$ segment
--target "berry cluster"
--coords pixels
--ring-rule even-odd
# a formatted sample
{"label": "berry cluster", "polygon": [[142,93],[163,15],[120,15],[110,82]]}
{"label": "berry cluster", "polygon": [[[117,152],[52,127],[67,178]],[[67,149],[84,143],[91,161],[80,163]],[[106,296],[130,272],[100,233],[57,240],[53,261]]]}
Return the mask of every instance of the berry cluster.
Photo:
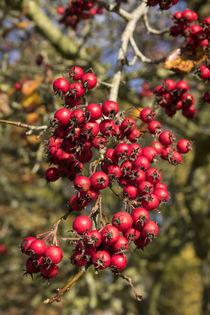
{"label": "berry cluster", "polygon": [[157,104],[163,108],[165,108],[165,112],[168,116],[172,116],[175,115],[177,110],[182,110],[183,117],[184,116],[188,118],[192,118],[196,113],[196,110],[194,106],[194,97],[188,92],[189,88],[189,87],[186,81],[178,81],[176,84],[173,80],[169,79],[166,79],[163,83],[163,84],[156,87],[154,91],[154,92],[156,96],[156,100]]}
{"label": "berry cluster", "polygon": [[127,266],[127,259],[125,253],[127,252],[131,242],[134,242],[137,248],[142,248],[148,245],[157,235],[159,230],[157,224],[153,221],[150,220],[149,212],[146,209],[139,207],[134,209],[131,215],[126,212],[116,212],[112,219],[112,224],[109,224],[103,227],[102,231],[96,230],[92,230],[92,222],[90,218],[85,216],[78,216],[73,223],[73,232],[78,237],[78,241],[74,242],[75,249],[71,258],[71,261],[74,265],[79,266],[89,265],[93,264],[96,269],[103,269],[110,267],[112,271],[117,272],[122,271]]}
{"label": "berry cluster", "polygon": [[178,0],[147,0],[147,5],[152,7],[158,5],[159,3],[159,8],[162,10],[167,10],[171,8],[171,7],[175,5],[180,1]]}
{"label": "berry cluster", "polygon": [[143,97],[151,98],[153,95],[153,89],[151,89],[147,83],[143,83],[145,84],[142,84],[142,90],[139,94],[140,99],[145,98]]}
{"label": "berry cluster", "polygon": [[94,2],[94,0],[72,0],[68,2],[68,6],[65,8],[61,6],[57,7],[57,11],[61,16],[62,14],[61,20],[60,18],[59,23],[66,25],[64,26],[70,27],[75,30],[76,30],[78,23],[82,20],[86,20],[92,18],[97,14],[102,14],[103,12],[103,8]]}
{"label": "berry cluster", "polygon": [[[47,146],[48,159],[53,166],[49,167],[44,174],[49,182],[54,182],[60,177],[69,179],[74,184],[74,193],[69,202],[69,209],[68,216],[73,210],[77,213],[94,203],[88,216],[80,215],[73,220],[73,237],[67,238],[74,247],[70,262],[77,266],[85,266],[86,271],[91,264],[96,270],[109,268],[118,275],[127,265],[126,254],[130,246],[142,249],[146,246],[158,235],[159,229],[157,223],[150,219],[150,213],[159,212],[159,207],[168,201],[169,195],[166,185],[162,182],[162,175],[159,169],[153,165],[158,159],[163,159],[174,165],[181,163],[183,154],[188,153],[191,149],[191,143],[186,139],[181,139],[176,145],[174,134],[167,130],[163,130],[161,123],[156,118],[155,112],[150,108],[140,110],[136,119],[126,116],[126,112],[119,112],[119,107],[116,102],[109,100],[102,104],[88,103],[84,96],[87,90],[94,88],[97,82],[96,76],[90,72],[85,74],[82,68],[76,66],[71,68],[69,74],[71,79],[76,82],[70,83],[66,78],[59,78],[54,81],[53,86],[54,92],[65,100],[64,107],[56,111],[50,127],[52,133]],[[40,271],[42,276],[52,279],[58,272],[57,264],[62,260],[62,252],[59,246],[45,246],[46,239],[51,243],[53,235],[53,244],[58,244],[58,240],[56,235],[57,227],[61,220],[60,218],[52,230],[41,235],[36,239],[31,237],[24,239],[21,247],[23,252],[30,256],[26,265],[26,271],[32,274]],[[102,209],[102,202],[101,191],[108,188],[125,204],[125,211],[114,212],[110,221]],[[166,80],[162,86],[156,89],[159,93],[159,97],[165,95],[172,97],[184,97],[188,89],[186,82],[180,81],[176,84],[171,80]],[[138,144],[143,136],[143,130],[149,134],[152,139],[146,146]],[[90,163],[85,171],[85,176],[82,172],[86,163]],[[45,236],[42,241],[38,238]],[[118,193],[114,190],[118,187]]]}
{"label": "berry cluster", "polygon": [[205,18],[200,25],[196,24],[192,24],[192,23],[197,22],[198,18],[197,14],[193,11],[187,9],[182,12],[176,12],[173,16],[173,20],[175,24],[175,25],[170,28],[170,32],[172,36],[176,36],[181,35],[185,37],[186,39],[186,45],[190,47],[192,49],[197,49],[195,48],[200,47],[206,51],[209,47],[210,33],[210,17]]}
{"label": "berry cluster", "polygon": [[26,273],[32,275],[40,272],[41,276],[46,279],[53,278],[57,275],[59,271],[58,267],[58,263],[60,263],[63,257],[62,249],[58,246],[48,246],[43,240],[37,239],[33,237],[26,237],[21,244],[21,252],[31,257],[26,261]]}

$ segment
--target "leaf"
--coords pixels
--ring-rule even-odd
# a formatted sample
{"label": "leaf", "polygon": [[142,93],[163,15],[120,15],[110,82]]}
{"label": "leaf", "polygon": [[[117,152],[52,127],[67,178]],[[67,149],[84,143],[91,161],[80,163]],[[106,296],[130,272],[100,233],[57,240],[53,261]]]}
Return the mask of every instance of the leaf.
{"label": "leaf", "polygon": [[3,93],[0,92],[0,112],[4,115],[2,116],[7,116],[11,115],[11,109],[9,103],[9,99],[7,94]]}
{"label": "leaf", "polygon": [[33,80],[28,80],[23,83],[22,88],[22,93],[25,95],[29,95],[33,93],[39,86],[43,80],[43,76],[38,76]]}
{"label": "leaf", "polygon": [[165,61],[165,67],[170,70],[178,72],[187,73],[191,71],[194,66],[202,62],[207,59],[207,54],[199,47],[198,47],[194,50],[192,50],[188,48],[178,48],[171,53],[167,58]]}
{"label": "leaf", "polygon": [[23,29],[28,27],[30,24],[30,22],[28,21],[23,21],[25,22],[20,22],[16,24],[16,27],[19,28]]}
{"label": "leaf", "polygon": [[22,106],[24,109],[24,111],[29,112],[33,111],[34,109],[40,105],[41,101],[40,95],[36,92],[35,92],[30,95],[28,95],[24,96],[23,100],[22,101]]}

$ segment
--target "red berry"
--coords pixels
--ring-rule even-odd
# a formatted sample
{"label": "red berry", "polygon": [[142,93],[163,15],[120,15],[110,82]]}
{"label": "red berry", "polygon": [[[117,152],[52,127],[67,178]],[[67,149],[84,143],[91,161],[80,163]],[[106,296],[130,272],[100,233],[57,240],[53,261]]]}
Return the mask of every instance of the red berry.
{"label": "red berry", "polygon": [[70,76],[72,80],[78,80],[82,79],[82,77],[84,73],[83,69],[81,67],[75,66],[73,67],[71,67],[69,72],[69,76]]}
{"label": "red berry", "polygon": [[52,168],[48,168],[45,172],[45,177],[47,181],[52,182],[56,181],[59,177],[58,171],[57,168],[51,167]]}
{"label": "red berry", "polygon": [[142,203],[143,207],[147,209],[149,211],[151,211],[158,207],[159,203],[159,201],[157,197],[153,192],[153,194],[149,193],[150,194],[143,195]]}
{"label": "red berry", "polygon": [[104,103],[103,103],[102,107],[102,111],[103,115],[109,118],[114,118],[117,113],[118,113],[119,109],[119,107],[117,103],[113,101],[108,101]]}
{"label": "red berry", "polygon": [[126,198],[133,200],[137,197],[137,187],[136,187],[132,185],[126,185],[123,190],[123,196]]}
{"label": "red berry", "polygon": [[127,264],[127,260],[125,255],[121,254],[116,254],[111,256],[110,267],[115,271],[121,271],[125,268]]}
{"label": "red berry", "polygon": [[55,112],[54,118],[59,122],[57,123],[62,126],[66,126],[70,123],[69,122],[71,115],[71,111],[69,109],[65,108],[62,108],[58,110]]}
{"label": "red berry", "polygon": [[84,87],[90,89],[94,88],[96,86],[97,82],[97,77],[92,73],[87,73],[83,75],[82,78],[82,82]]}
{"label": "red berry", "polygon": [[155,189],[163,189],[167,190],[167,186],[163,183],[160,182],[155,185]]}
{"label": "red berry", "polygon": [[161,182],[162,176],[159,170],[155,168],[149,168],[146,172],[146,180],[152,183],[153,184],[157,184],[160,180]]}
{"label": "red berry", "polygon": [[112,220],[112,224],[117,227],[119,231],[124,232],[132,226],[133,222],[132,217],[127,212],[121,211],[122,212],[118,212],[113,216]]}
{"label": "red berry", "polygon": [[38,273],[40,268],[34,264],[33,259],[29,258],[26,262],[26,273],[32,274],[34,273]]}
{"label": "red berry", "polygon": [[150,146],[146,147],[145,147],[142,152],[142,155],[147,157],[150,163],[152,163],[157,155],[158,155],[158,153],[155,148],[154,148]]}
{"label": "red berry", "polygon": [[76,250],[71,257],[71,263],[77,266],[81,266],[79,267],[86,265],[87,263],[87,259],[86,255],[81,252],[78,250]]}
{"label": "red berry", "polygon": [[154,186],[151,182],[147,181],[144,181],[140,183],[138,187],[138,193],[141,197],[142,196],[146,194],[151,193],[154,191]]}
{"label": "red berry", "polygon": [[184,93],[188,91],[189,90],[189,86],[186,81],[178,81],[176,85],[176,88],[182,93]]}
{"label": "red berry", "polygon": [[162,189],[158,188],[160,189],[155,188],[154,193],[157,197],[159,200],[159,201],[163,203],[163,202],[167,202],[169,198],[169,195],[166,189]]}
{"label": "red berry", "polygon": [[109,267],[110,263],[110,256],[108,252],[103,250],[96,252],[93,256],[93,262],[94,266],[98,269],[104,269],[108,267]]}
{"label": "red berry", "polygon": [[135,169],[140,169],[144,171],[145,171],[149,168],[150,164],[150,163],[147,157],[146,157],[142,155],[140,155],[140,157],[139,155],[135,161],[134,160],[133,167]]}
{"label": "red berry", "polygon": [[145,174],[143,170],[137,169],[133,169],[131,173],[130,175],[129,173],[129,178],[130,178],[132,183],[138,187],[139,184],[145,180]]}
{"label": "red berry", "polygon": [[162,145],[167,146],[173,143],[175,139],[174,134],[172,132],[168,131],[163,131],[159,136],[159,141]]}
{"label": "red berry", "polygon": [[78,96],[71,94],[73,95],[66,95],[65,98],[65,103],[67,106],[68,108],[68,106],[72,107],[77,106],[81,104],[81,98]]}
{"label": "red berry", "polygon": [[55,93],[62,94],[66,94],[68,92],[69,86],[69,82],[64,78],[60,78],[56,79],[53,83],[53,89]]}
{"label": "red berry", "polygon": [[110,181],[118,179],[121,177],[122,173],[120,166],[116,165],[109,165],[107,169],[107,174],[109,178]]}
{"label": "red berry", "polygon": [[140,115],[141,120],[146,123],[150,123],[149,122],[154,120],[155,118],[155,114],[152,109],[148,108],[143,108],[145,109],[141,110]]}
{"label": "red berry", "polygon": [[92,222],[90,218],[85,216],[78,216],[73,222],[73,230],[79,234],[80,235],[87,233],[90,229],[91,231],[92,226]]}
{"label": "red berry", "polygon": [[128,140],[133,143],[137,142],[141,137],[142,134],[141,134],[140,130],[136,129],[138,128],[134,128],[132,131],[126,134]]}
{"label": "red berry", "polygon": [[28,250],[31,244],[35,239],[36,241],[36,238],[32,237],[27,237],[25,238],[24,238],[21,244],[21,249],[22,253],[29,255],[28,254]]}
{"label": "red berry", "polygon": [[163,83],[163,87],[166,91],[167,92],[174,90],[176,87],[176,83],[171,79],[166,79]]}
{"label": "red berry", "polygon": [[115,134],[115,124],[112,120],[106,119],[101,121],[99,126],[100,132],[103,134],[101,135],[107,136],[111,136]]}
{"label": "red berry", "polygon": [[63,253],[60,247],[58,246],[51,246],[47,248],[44,255],[45,257],[46,263],[49,264],[57,264],[61,261],[63,257]]}
{"label": "red berry", "polygon": [[88,119],[92,120],[96,120],[100,118],[101,118],[102,114],[102,110],[100,106],[98,104],[92,103],[90,104],[86,107],[86,114],[88,117]]}
{"label": "red berry", "polygon": [[85,90],[82,84],[80,83],[72,83],[69,87],[69,93],[70,91],[71,95],[77,96],[75,97],[82,97],[84,95],[85,91]]}
{"label": "red berry", "polygon": [[87,233],[84,240],[85,244],[89,246],[96,247],[100,246],[101,242],[102,242],[102,238],[101,233],[96,230],[94,230],[87,232]]}
{"label": "red berry", "polygon": [[104,227],[101,232],[102,238],[102,242],[103,240],[104,245],[108,245],[109,246],[115,243],[118,239],[120,235],[119,229],[112,225],[108,225]]}
{"label": "red berry", "polygon": [[40,240],[37,240],[37,239],[33,241],[30,245],[28,249],[28,251],[29,255],[33,257],[35,256],[39,256],[44,255],[45,251],[46,251],[47,247],[44,241]]}
{"label": "red berry", "polygon": [[149,122],[148,127],[149,131],[151,134],[155,134],[160,133],[162,126],[160,122],[158,121],[152,120],[154,121]]}
{"label": "red berry", "polygon": [[149,239],[141,238],[142,237],[140,236],[141,237],[136,240],[134,242],[137,247],[137,248],[141,248],[142,249],[147,246],[150,242],[150,240]]}
{"label": "red berry", "polygon": [[175,165],[176,167],[176,165],[181,163],[182,159],[182,155],[178,152],[177,151],[173,151],[173,154],[170,156],[168,158],[169,163]]}
{"label": "red berry", "polygon": [[157,224],[153,221],[150,221],[146,223],[144,227],[141,231],[141,238],[143,238],[147,240],[151,241],[158,235],[159,229]]}
{"label": "red berry", "polygon": [[140,233],[139,229],[136,228],[136,227],[132,227],[130,228],[126,231],[123,233],[124,237],[126,237],[129,242],[131,241],[135,241],[136,240],[140,237]]}
{"label": "red berry", "polygon": [[177,147],[178,152],[183,154],[184,152],[184,154],[187,153],[192,150],[192,145],[190,141],[186,139],[181,139],[179,142],[178,140]]}
{"label": "red berry", "polygon": [[97,136],[92,140],[92,144],[94,147],[95,148],[99,150],[100,150],[106,147],[107,143],[107,139],[105,137],[101,136]]}
{"label": "red berry", "polygon": [[130,155],[131,151],[129,144],[125,143],[119,143],[115,149],[115,150],[114,154],[117,160],[126,159],[128,159],[129,155]]}
{"label": "red berry", "polygon": [[129,247],[129,243],[127,239],[123,236],[119,236],[118,240],[113,244],[112,248],[115,253],[122,253],[128,250]]}
{"label": "red berry", "polygon": [[121,123],[120,127],[121,129],[125,134],[131,132],[136,126],[135,120],[131,118],[125,118],[123,122]]}
{"label": "red berry", "polygon": [[85,118],[84,111],[80,109],[77,109],[75,110],[71,113],[70,118],[71,122],[75,125],[82,124],[85,120]]}
{"label": "red berry", "polygon": [[134,226],[141,229],[145,224],[147,222],[150,220],[149,212],[145,209],[141,207],[138,207],[134,209],[131,215],[132,217]]}
{"label": "red berry", "polygon": [[91,183],[89,178],[85,176],[77,176],[74,181],[74,183],[75,189],[76,189],[81,192],[84,192],[89,190],[91,186]]}
{"label": "red berry", "polygon": [[40,268],[41,275],[45,278],[53,278],[58,274],[59,270],[57,265],[55,264],[50,265],[50,268],[49,265],[45,264],[47,265],[41,265]]}
{"label": "red berry", "polygon": [[161,154],[163,149],[163,145],[159,142],[157,141],[155,141],[151,143],[151,147],[152,147],[156,150],[158,154]]}
{"label": "red berry", "polygon": [[182,110],[182,114],[186,117],[188,118],[192,118],[196,113],[196,110],[194,106],[192,104],[192,106],[185,108]]}
{"label": "red berry", "polygon": [[108,176],[103,172],[97,172],[90,176],[91,187],[95,190],[100,190],[106,188],[108,186],[109,180]]}

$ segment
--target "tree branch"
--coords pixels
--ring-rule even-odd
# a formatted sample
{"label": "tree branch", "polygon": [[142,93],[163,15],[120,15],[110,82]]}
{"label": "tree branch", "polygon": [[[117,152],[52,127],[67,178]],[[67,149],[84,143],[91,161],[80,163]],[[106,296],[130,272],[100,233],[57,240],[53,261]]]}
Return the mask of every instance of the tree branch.
{"label": "tree branch", "polygon": [[65,35],[63,33],[47,16],[41,9],[36,1],[32,0],[22,0],[20,8],[25,11],[29,19],[33,21],[38,30],[56,49],[59,52],[65,57],[69,59],[72,59],[76,57],[86,60],[90,62],[92,57],[87,53],[85,49],[80,49],[79,45],[74,41]]}
{"label": "tree branch", "polygon": [[115,73],[113,77],[113,81],[112,82],[113,86],[110,91],[110,100],[116,101],[117,100],[120,83],[122,74],[123,66],[127,63],[126,60],[126,56],[128,48],[129,40],[133,33],[135,29],[136,25],[138,21],[147,11],[147,7],[145,3],[143,3],[135,9],[131,14],[132,19],[129,20],[121,37],[121,46],[118,53],[118,57],[115,69]]}

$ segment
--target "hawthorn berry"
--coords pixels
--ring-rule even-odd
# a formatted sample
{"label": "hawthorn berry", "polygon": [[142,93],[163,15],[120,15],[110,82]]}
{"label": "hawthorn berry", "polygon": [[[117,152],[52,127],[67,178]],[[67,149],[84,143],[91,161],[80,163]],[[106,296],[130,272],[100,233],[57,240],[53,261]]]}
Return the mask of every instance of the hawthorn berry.
{"label": "hawthorn berry", "polygon": [[111,259],[109,253],[106,251],[102,250],[97,252],[93,255],[92,259],[93,263],[93,265],[94,265],[96,269],[104,269],[108,267],[109,267]]}
{"label": "hawthorn berry", "polygon": [[133,224],[133,220],[130,214],[126,212],[122,211],[121,212],[117,212],[113,217],[112,220],[112,224],[117,227],[119,231],[124,232],[128,229],[131,228],[132,224]]}
{"label": "hawthorn berry", "polygon": [[92,222],[90,218],[85,216],[78,216],[73,222],[73,230],[80,235],[87,233],[90,229],[91,231],[92,226]]}

